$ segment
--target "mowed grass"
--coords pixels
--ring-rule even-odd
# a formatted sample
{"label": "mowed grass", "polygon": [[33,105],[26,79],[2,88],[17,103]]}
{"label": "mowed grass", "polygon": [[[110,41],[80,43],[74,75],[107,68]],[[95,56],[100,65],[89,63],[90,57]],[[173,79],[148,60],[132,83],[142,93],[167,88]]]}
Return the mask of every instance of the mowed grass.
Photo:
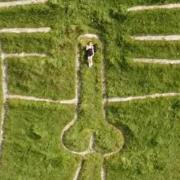
{"label": "mowed grass", "polygon": [[179,167],[180,159],[180,145],[179,141],[180,133],[180,98],[176,97],[177,98],[166,98],[150,100],[136,101],[119,104],[109,104],[108,111],[108,118],[112,124],[117,127],[122,128],[125,136],[125,145],[122,151],[111,159],[109,159],[105,162],[105,166],[107,171],[107,180],[113,180],[118,179],[127,180],[134,180],[145,179],[147,180],[156,179],[160,180],[161,179],[178,180],[180,177],[180,165]]}
{"label": "mowed grass", "polygon": [[75,75],[74,68],[75,64],[74,59],[69,58],[69,60],[64,59],[63,57],[49,58],[32,57],[30,58],[15,58],[7,59],[8,67],[8,78],[9,94],[15,94],[28,96],[32,96],[44,98],[57,99],[73,99],[75,96],[75,82],[74,73]]}
{"label": "mowed grass", "polygon": [[78,158],[73,157],[72,155],[67,152],[65,152],[61,144],[60,137],[61,132],[63,127],[73,118],[74,114],[74,106],[69,106],[57,105],[41,103],[35,103],[19,101],[9,101],[8,104],[9,110],[7,113],[6,121],[4,129],[5,133],[4,137],[3,152],[1,155],[0,179],[6,180],[9,179],[36,179],[40,180],[49,179],[53,179],[57,180],[60,179],[64,179],[71,180],[75,173],[78,164]]}
{"label": "mowed grass", "polygon": [[107,84],[108,96],[134,96],[152,94],[157,93],[178,92],[180,91],[180,67],[176,65],[164,65],[152,64],[134,63],[130,61],[128,63],[124,64],[125,63],[121,63],[114,65],[109,65],[107,71]]}

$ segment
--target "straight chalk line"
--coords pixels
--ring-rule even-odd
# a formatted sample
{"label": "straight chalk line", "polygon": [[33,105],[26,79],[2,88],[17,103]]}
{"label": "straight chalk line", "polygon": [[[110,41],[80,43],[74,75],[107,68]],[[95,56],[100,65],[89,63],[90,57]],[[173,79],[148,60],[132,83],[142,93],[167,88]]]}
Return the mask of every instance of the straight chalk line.
{"label": "straight chalk line", "polygon": [[148,10],[163,9],[176,9],[180,8],[180,3],[176,3],[174,4],[157,5],[150,5],[144,6],[146,5],[142,6],[137,6],[131,7],[127,9],[128,12],[135,11],[141,11]]}
{"label": "straight chalk line", "polygon": [[31,96],[14,95],[7,95],[7,99],[13,99],[22,100],[31,101],[40,102],[44,102],[58,104],[76,104],[77,99],[76,101],[76,99],[66,100],[56,100],[41,98],[39,98]]}
{"label": "straight chalk line", "polygon": [[19,1],[14,1],[4,2],[0,2],[0,8],[6,8],[16,6],[28,5],[37,4],[42,4],[47,2],[49,0],[17,0]]}
{"label": "straight chalk line", "polygon": [[146,35],[144,36],[131,36],[131,39],[141,41],[179,41],[180,39],[180,35]]}
{"label": "straight chalk line", "polygon": [[47,33],[51,31],[51,28],[49,27],[41,27],[37,28],[4,28],[0,29],[0,33]]}
{"label": "straight chalk line", "polygon": [[159,59],[145,58],[133,58],[133,62],[138,63],[142,63],[157,64],[180,64],[180,60],[176,60],[166,59]]}
{"label": "straight chalk line", "polygon": [[169,93],[158,93],[150,95],[138,96],[121,97],[110,97],[106,100],[111,103],[121,102],[125,102],[137,100],[151,99],[156,98],[167,97],[171,97],[180,96],[180,93],[176,93],[173,92]]}

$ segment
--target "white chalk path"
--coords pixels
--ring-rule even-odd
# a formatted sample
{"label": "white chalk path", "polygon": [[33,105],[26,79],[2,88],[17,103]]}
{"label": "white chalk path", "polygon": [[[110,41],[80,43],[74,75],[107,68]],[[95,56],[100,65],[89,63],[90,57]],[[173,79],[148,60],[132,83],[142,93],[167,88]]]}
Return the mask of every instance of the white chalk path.
{"label": "white chalk path", "polygon": [[24,53],[26,52],[18,53],[6,53],[2,52],[1,54],[5,57],[3,58],[15,58],[30,57],[46,57],[48,56],[44,53]]}
{"label": "white chalk path", "polygon": [[176,9],[180,8],[180,3],[174,3],[176,4],[172,4],[158,5],[151,5],[137,6],[131,7],[127,9],[128,12],[135,11],[143,11],[148,10],[163,9]]}
{"label": "white chalk path", "polygon": [[171,97],[180,96],[180,93],[170,92],[172,93],[158,93],[150,95],[138,96],[122,97],[110,97],[106,100],[110,103],[123,102],[125,102],[138,100],[151,99],[165,97]]}
{"label": "white chalk path", "polygon": [[145,58],[133,58],[133,62],[137,63],[141,63],[154,64],[166,64],[164,65],[168,64],[166,65],[171,64],[180,64],[180,60],[176,60],[166,59],[159,59]]}
{"label": "white chalk path", "polygon": [[49,0],[17,0],[19,1],[14,1],[4,2],[0,2],[0,8],[5,8],[17,6],[27,5],[38,4],[45,3]]}
{"label": "white chalk path", "polygon": [[3,135],[3,129],[4,123],[6,112],[6,104],[8,92],[7,83],[7,66],[5,62],[5,58],[3,54],[1,54],[1,64],[2,78],[1,83],[2,81],[2,93],[3,103],[1,111],[1,115],[0,130],[0,153],[2,149]]}
{"label": "white chalk path", "polygon": [[16,34],[23,33],[47,33],[51,31],[51,28],[49,27],[41,27],[39,28],[4,28],[0,29],[0,33],[18,33]]}
{"label": "white chalk path", "polygon": [[14,95],[7,95],[7,99],[11,99],[22,100],[31,101],[40,102],[44,102],[58,104],[76,104],[77,102],[77,100],[76,99],[66,100],[56,100],[41,98],[39,98],[31,96]]}
{"label": "white chalk path", "polygon": [[81,159],[76,171],[74,176],[73,179],[74,180],[78,180],[78,178],[79,178],[82,167],[82,164],[83,160]]}
{"label": "white chalk path", "polygon": [[147,35],[143,36],[131,36],[131,39],[141,41],[180,41],[180,35]]}

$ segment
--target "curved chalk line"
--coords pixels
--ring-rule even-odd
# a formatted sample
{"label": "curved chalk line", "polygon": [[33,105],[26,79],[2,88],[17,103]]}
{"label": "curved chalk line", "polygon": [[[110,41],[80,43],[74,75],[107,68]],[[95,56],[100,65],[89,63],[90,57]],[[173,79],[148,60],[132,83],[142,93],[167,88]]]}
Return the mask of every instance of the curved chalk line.
{"label": "curved chalk line", "polygon": [[[63,129],[61,133],[61,141],[63,148],[73,154],[84,156],[88,154],[93,153],[94,151],[92,147],[93,141],[94,139],[92,135],[89,142],[89,146],[85,151],[79,152],[71,150],[65,146],[63,139],[63,137],[66,131],[67,131],[74,125],[77,120],[77,110],[72,121],[66,125]],[[80,56],[79,54],[78,47],[76,47],[76,53],[75,62],[76,60],[75,69],[75,92],[76,96],[75,98],[78,106],[79,103],[80,89],[80,82],[81,84],[78,74],[80,70],[80,64],[79,60]],[[79,36],[78,41],[80,37],[81,39],[82,37],[83,36]],[[88,36],[89,38],[89,33]]]}
{"label": "curved chalk line", "polygon": [[[91,137],[89,142],[89,146],[85,151],[79,152],[68,149],[64,143],[63,138],[63,137],[66,131],[68,131],[76,122],[78,117],[77,112],[77,110],[73,120],[64,127],[61,133],[61,142],[64,149],[70,152],[70,153],[82,156],[86,156],[88,154],[95,152],[93,148],[94,140],[93,134]],[[75,77],[76,85],[75,89],[76,93],[77,105],[79,104],[80,88],[80,84],[81,84],[78,74],[80,70],[80,60],[79,62],[80,55],[78,49],[78,47],[76,47],[76,63],[75,70],[76,74]],[[102,82],[102,86],[103,96],[106,97],[106,88],[105,79],[104,62],[104,58],[102,62],[101,76]],[[81,35],[78,37],[78,41],[82,38],[94,38],[99,39],[99,36],[95,34],[83,34],[85,35]],[[105,158],[113,155],[117,153],[121,150],[123,145],[122,144],[117,150],[110,153],[107,153],[103,155],[103,158]],[[80,174],[80,170],[82,169],[82,163],[80,163],[77,169],[73,180],[77,180]],[[102,164],[100,176],[101,174],[101,180],[105,180],[105,171],[103,166]],[[106,103],[107,101],[102,100],[102,102],[103,106],[102,106],[104,114],[104,119],[106,119],[106,114],[105,109]],[[108,123],[111,127],[112,125]],[[121,131],[121,135],[123,135],[122,133]],[[115,128],[114,125],[113,127]]]}
{"label": "curved chalk line", "polygon": [[0,8],[4,8],[16,6],[29,5],[34,4],[38,4],[45,3],[49,0],[20,0],[18,1],[4,2],[0,2]]}

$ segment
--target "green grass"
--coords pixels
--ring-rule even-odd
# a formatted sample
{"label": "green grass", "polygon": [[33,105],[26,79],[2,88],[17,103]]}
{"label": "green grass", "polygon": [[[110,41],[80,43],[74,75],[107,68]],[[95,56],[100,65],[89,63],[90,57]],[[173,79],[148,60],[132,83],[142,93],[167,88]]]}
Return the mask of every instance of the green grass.
{"label": "green grass", "polygon": [[179,41],[175,42],[159,41],[141,42],[137,41],[131,41],[127,40],[125,45],[126,51],[126,56],[132,58],[153,58],[172,59],[180,59],[180,43]]}
{"label": "green grass", "polygon": [[178,9],[174,9],[172,10],[156,10],[150,11],[130,12],[128,15],[128,16],[127,20],[125,24],[130,34],[136,35],[157,34],[179,34],[180,32],[180,10]]}
{"label": "green grass", "polygon": [[0,12],[0,19],[1,19],[0,23],[0,27],[19,27],[17,26],[24,27],[31,27],[48,26],[54,24],[54,27],[57,23],[57,20],[59,13],[55,13],[57,12],[52,10],[54,9],[52,8],[47,5],[40,4],[42,5],[38,5],[32,6],[34,5],[22,6],[18,6],[16,7],[17,8],[11,7],[7,9],[1,9]]}
{"label": "green grass", "polygon": [[[100,153],[106,153],[114,151],[120,147],[123,142],[121,135],[112,127],[108,125],[103,117],[102,90],[102,82],[101,75],[102,61],[103,59],[102,54],[102,50],[99,48],[94,58],[94,67],[90,69],[88,67],[85,59],[83,53],[81,56],[81,68],[79,76],[82,83],[81,85],[80,98],[80,104],[77,110],[78,112],[78,117],[77,121],[73,127],[65,134],[65,143],[69,148],[79,152],[87,149],[91,135],[93,134],[95,139],[96,144],[94,146],[95,150]],[[81,52],[83,52],[83,47],[81,47]],[[101,47],[100,43],[98,46]]]}
{"label": "green grass", "polygon": [[[74,112],[74,107],[72,106],[54,105],[50,104],[38,103],[22,102],[16,101],[10,101],[8,104],[9,110],[6,118],[5,131],[5,143],[3,146],[3,153],[1,159],[0,179],[5,179],[3,180],[12,179],[56,179],[65,179],[69,180],[72,179],[76,169],[78,161],[70,154],[64,151],[61,144],[60,139],[60,134],[63,127],[73,118]],[[69,162],[71,162],[71,166],[69,166]]]}
{"label": "green grass", "polygon": [[12,94],[18,94],[22,95],[39,97],[43,98],[60,99],[73,99],[75,96],[75,88],[74,77],[75,71],[74,73],[75,67],[74,69],[75,63],[73,58],[68,60],[63,57],[49,58],[41,58],[37,57],[31,58],[15,58],[7,59],[8,65],[8,78],[9,92]]}
{"label": "green grass", "polygon": [[51,37],[51,33],[44,34],[38,33],[34,33],[36,34],[23,34],[19,36],[20,35],[14,34],[0,34],[0,38],[1,46],[2,50],[7,53],[19,53],[24,52],[29,53],[33,52],[42,53],[53,54],[54,52],[54,50],[53,50],[56,44],[55,40],[54,40],[52,35]]}
{"label": "green grass", "polygon": [[93,135],[95,144],[93,144],[93,147],[96,152],[94,155],[90,155],[85,159],[80,177],[81,180],[89,180],[93,179],[100,180],[100,172],[103,160],[102,154],[113,152],[120,148],[123,143],[123,138],[121,133],[120,133],[113,127],[108,124],[107,123],[103,116],[102,91],[102,81],[101,77],[102,61],[103,59],[101,46],[100,42],[97,42],[99,47],[96,54],[94,58],[94,68],[89,69],[87,65],[87,61],[84,54],[84,45],[87,44],[82,41],[82,46],[80,46],[81,54],[80,63],[81,61],[81,66],[79,75],[81,80],[80,103],[79,107],[77,109],[78,114],[78,118],[74,126],[65,134],[64,138],[64,142],[67,147],[72,150],[78,152],[86,150],[89,144],[91,136]]}
{"label": "green grass", "polygon": [[155,65],[146,64],[142,64],[129,62],[125,65],[126,64],[121,63],[114,65],[109,65],[107,71],[108,72],[107,77],[107,82],[108,96],[133,96],[149,94],[158,93],[175,92],[179,92],[180,90],[180,67],[175,65],[161,65],[153,64]]}
{"label": "green grass", "polygon": [[102,156],[99,154],[92,154],[94,155],[90,155],[86,156],[86,157],[82,164],[82,168],[81,173],[79,179],[80,180],[93,180],[91,179],[101,180],[100,176],[101,168],[103,161]]}
{"label": "green grass", "polygon": [[145,180],[156,179],[160,180],[163,179],[176,180],[180,178],[180,168],[179,166],[180,160],[179,156],[180,152],[180,145],[179,141],[180,131],[180,98],[167,98],[165,99],[160,99],[129,102],[129,103],[109,105],[108,116],[112,123],[117,127],[122,127],[126,138],[125,145],[122,151],[116,156],[112,159],[106,161],[107,179],[111,180],[118,179],[126,180],[147,179]]}
{"label": "green grass", "polygon": [[[102,104],[102,93],[100,71],[103,57],[105,59],[108,96],[120,96],[143,95],[151,93],[160,93],[172,91],[179,92],[180,88],[180,81],[179,66],[143,65],[131,63],[131,58],[139,57],[179,59],[179,42],[134,42],[129,40],[129,35],[136,34],[162,33],[166,34],[179,33],[179,10],[155,11],[149,11],[138,13],[126,13],[125,9],[129,6],[143,4],[162,4],[180,1],[176,0],[114,0],[104,1],[60,0],[56,1],[50,0],[47,4],[43,5],[28,6],[4,9],[0,9],[0,27],[38,27],[51,26],[52,32],[45,34],[36,33],[32,34],[0,34],[0,40],[3,52],[9,53],[32,52],[46,53],[48,58],[13,58],[5,59],[8,63],[8,84],[10,93],[45,98],[60,99],[64,98],[68,99],[74,98],[75,78],[75,50],[78,35],[86,33],[98,33],[105,50],[102,55],[101,42],[94,58],[95,63],[92,69],[88,68],[84,58],[83,50],[81,48],[81,58],[82,64],[80,73],[82,82],[80,98],[81,102],[78,108],[78,121],[68,132],[65,136],[65,144],[71,149],[79,151],[87,148],[91,134],[94,133],[95,141],[94,148],[98,152],[85,158],[80,176],[80,180],[100,180],[100,167],[102,163],[102,154],[116,150],[122,142],[118,141],[119,135],[116,130],[103,119]],[[178,118],[179,120],[179,99],[175,99],[135,102],[122,105],[113,105],[109,107],[108,116],[108,121],[124,131],[126,144],[120,155],[106,160],[107,180],[132,179],[163,179],[167,177],[171,180],[179,179],[179,160],[173,154],[179,155],[178,146],[174,141],[178,142],[179,130]],[[13,101],[9,101],[8,106],[8,112],[5,125],[5,137],[0,166],[0,179],[50,179],[72,179],[78,164],[79,160],[62,149],[60,142],[60,134],[64,126],[74,118],[75,108],[58,105]],[[169,138],[174,137],[173,142]]]}

